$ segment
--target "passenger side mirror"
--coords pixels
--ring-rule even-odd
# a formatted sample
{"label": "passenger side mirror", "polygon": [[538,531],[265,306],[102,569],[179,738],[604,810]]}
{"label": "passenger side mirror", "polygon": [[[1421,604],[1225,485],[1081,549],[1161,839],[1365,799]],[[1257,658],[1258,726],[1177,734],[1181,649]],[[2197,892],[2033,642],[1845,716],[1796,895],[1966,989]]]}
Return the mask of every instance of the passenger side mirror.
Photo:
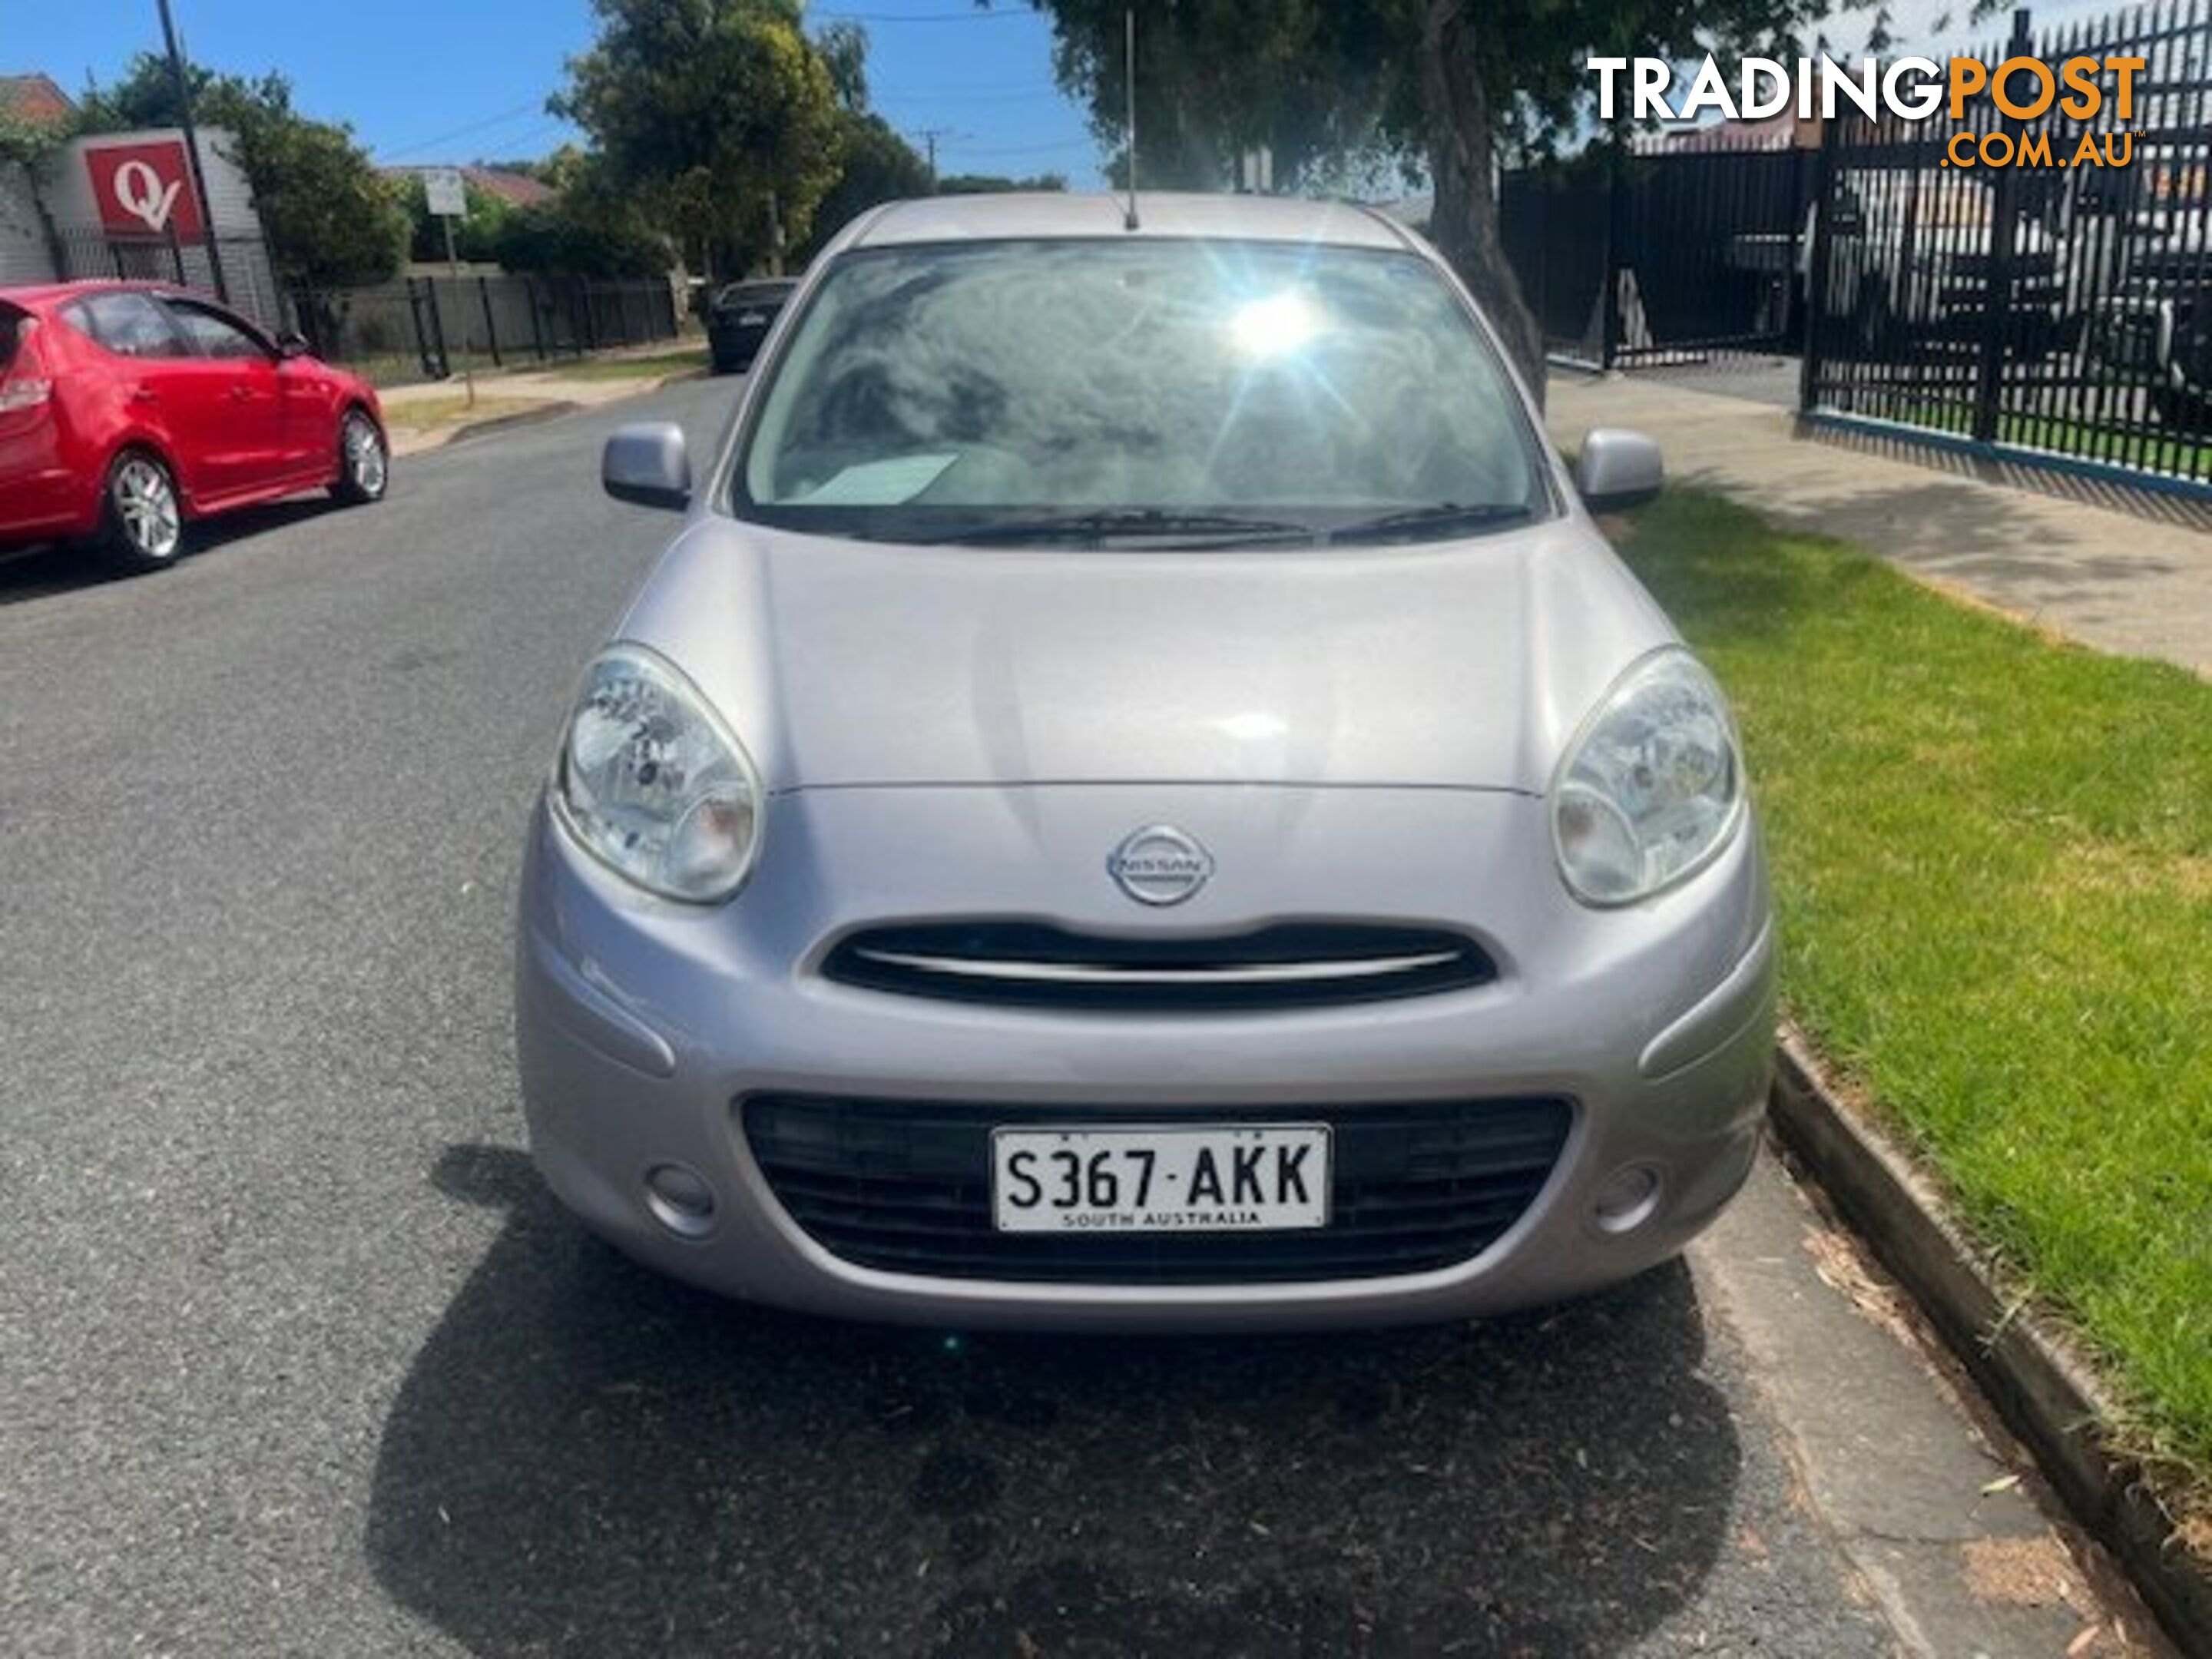
{"label": "passenger side mirror", "polygon": [[682,511],[688,504],[692,487],[686,442],[680,427],[670,422],[639,422],[619,427],[607,440],[603,454],[602,479],[607,495],[632,504]]}
{"label": "passenger side mirror", "polygon": [[287,331],[278,335],[276,343],[280,358],[289,359],[311,355],[311,344],[303,336],[295,331]]}
{"label": "passenger side mirror", "polygon": [[1660,447],[1644,434],[1621,428],[1594,428],[1585,434],[1576,464],[1574,475],[1577,489],[1592,513],[1615,512],[1648,503],[1659,495],[1665,478]]}

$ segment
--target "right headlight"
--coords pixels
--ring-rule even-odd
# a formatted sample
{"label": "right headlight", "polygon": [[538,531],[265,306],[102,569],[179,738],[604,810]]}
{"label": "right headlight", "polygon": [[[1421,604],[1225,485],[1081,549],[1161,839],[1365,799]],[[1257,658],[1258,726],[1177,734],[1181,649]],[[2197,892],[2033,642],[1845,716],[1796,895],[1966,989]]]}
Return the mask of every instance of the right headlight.
{"label": "right headlight", "polygon": [[1583,902],[1601,906],[1626,905],[1656,893],[1693,873],[1723,846],[1744,811],[1744,787],[1738,740],[1725,699],[1710,674],[1686,650],[1670,646],[1643,659],[1620,678],[1589,715],[1561,762],[1552,789],[1552,824],[1559,866],[1569,889]]}
{"label": "right headlight", "polygon": [[629,881],[661,896],[690,903],[714,903],[731,897],[743,884],[757,856],[763,800],[758,776],[742,746],[686,678],[658,653],[633,644],[617,644],[602,653],[588,668],[569,719],[550,792],[555,815],[580,846]]}

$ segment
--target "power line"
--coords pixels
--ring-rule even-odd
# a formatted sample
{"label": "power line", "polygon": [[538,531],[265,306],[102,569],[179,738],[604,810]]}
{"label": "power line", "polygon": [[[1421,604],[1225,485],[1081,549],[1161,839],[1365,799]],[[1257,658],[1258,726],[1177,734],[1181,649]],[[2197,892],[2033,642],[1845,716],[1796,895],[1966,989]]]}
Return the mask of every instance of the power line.
{"label": "power line", "polygon": [[416,143],[378,151],[380,159],[387,160],[437,148],[456,138],[501,125],[526,114],[544,112],[544,100],[537,99]]}

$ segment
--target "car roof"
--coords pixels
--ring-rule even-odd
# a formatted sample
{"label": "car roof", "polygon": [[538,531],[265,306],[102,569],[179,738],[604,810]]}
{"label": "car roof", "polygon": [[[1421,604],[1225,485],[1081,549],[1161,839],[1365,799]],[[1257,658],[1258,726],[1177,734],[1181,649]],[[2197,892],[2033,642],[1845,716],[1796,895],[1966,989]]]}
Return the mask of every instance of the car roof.
{"label": "car roof", "polygon": [[1137,199],[1139,229],[1126,229],[1127,197],[1115,195],[1029,192],[939,197],[890,204],[861,226],[847,246],[863,247],[969,240],[1141,237],[1234,240],[1267,240],[1382,249],[1404,249],[1417,246],[1405,231],[1371,209],[1352,203],[1281,198],[1139,191]]}

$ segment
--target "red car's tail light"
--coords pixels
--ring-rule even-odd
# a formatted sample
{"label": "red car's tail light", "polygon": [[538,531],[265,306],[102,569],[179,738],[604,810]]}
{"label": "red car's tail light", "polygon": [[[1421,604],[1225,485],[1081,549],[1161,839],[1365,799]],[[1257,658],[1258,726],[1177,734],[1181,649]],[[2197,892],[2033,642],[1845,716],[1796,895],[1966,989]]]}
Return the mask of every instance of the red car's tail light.
{"label": "red car's tail light", "polygon": [[53,383],[50,379],[25,379],[0,382],[0,415],[41,406],[49,402],[52,395]]}

